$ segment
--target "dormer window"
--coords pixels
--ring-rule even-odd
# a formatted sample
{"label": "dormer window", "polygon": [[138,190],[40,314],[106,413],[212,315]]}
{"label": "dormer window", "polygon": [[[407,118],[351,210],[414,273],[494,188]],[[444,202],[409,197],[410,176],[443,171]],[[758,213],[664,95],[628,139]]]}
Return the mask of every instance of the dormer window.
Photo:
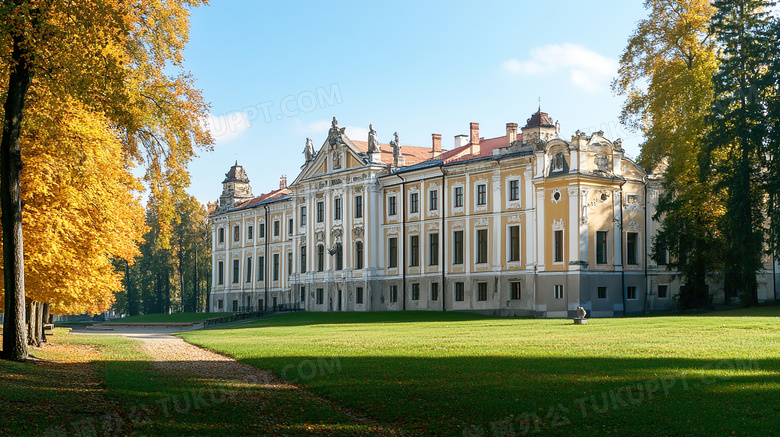
{"label": "dormer window", "polygon": [[553,171],[563,171],[563,167],[564,157],[562,152],[559,152],[554,155],[553,164]]}

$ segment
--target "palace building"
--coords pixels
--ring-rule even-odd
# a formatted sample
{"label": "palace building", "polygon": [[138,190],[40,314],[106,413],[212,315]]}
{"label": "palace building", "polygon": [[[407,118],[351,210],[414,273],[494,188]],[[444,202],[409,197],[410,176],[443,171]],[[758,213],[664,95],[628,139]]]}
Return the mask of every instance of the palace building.
{"label": "palace building", "polygon": [[[611,141],[601,132],[587,134],[577,131],[569,141],[560,137],[560,125],[539,109],[518,131],[518,123],[507,123],[505,137],[480,138],[478,123],[470,123],[469,134],[456,136],[452,150],[443,150],[441,135],[433,134],[431,147],[401,146],[397,132],[388,145],[379,142],[372,125],[366,142],[349,139],[334,117],[328,136],[318,151],[307,138],[303,171],[288,185],[284,176],[276,190],[254,197],[246,171],[237,163],[227,172],[216,212],[210,219],[213,233],[213,276],[210,311],[252,311],[282,306],[310,311],[365,311],[398,310],[469,311],[487,314],[547,317],[573,317],[580,305],[594,318],[674,308],[680,282],[677,274],[666,269],[665,260],[651,258],[652,237],[660,224],[653,219],[661,187],[659,175],[646,172],[624,155],[620,140]],[[759,275],[759,298],[774,300],[773,285]],[[723,301],[722,293],[714,298]]]}

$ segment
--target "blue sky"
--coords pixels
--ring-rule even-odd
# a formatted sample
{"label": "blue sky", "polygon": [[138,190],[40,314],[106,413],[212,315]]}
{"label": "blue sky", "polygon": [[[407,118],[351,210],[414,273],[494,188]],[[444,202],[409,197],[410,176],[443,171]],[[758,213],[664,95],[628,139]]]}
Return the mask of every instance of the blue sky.
{"label": "blue sky", "polygon": [[333,115],[351,138],[365,141],[369,123],[373,123],[381,142],[389,142],[396,130],[403,145],[431,146],[431,133],[441,134],[444,149],[452,148],[453,136],[468,133],[469,122],[480,122],[480,135],[487,138],[504,135],[507,121],[523,125],[538,105],[560,123],[565,140],[578,129],[588,132],[603,130],[609,139],[623,138],[629,156],[637,156],[641,137],[618,124],[622,98],[613,96],[609,86],[616,73],[619,57],[637,22],[647,16],[641,2],[583,1],[512,2],[508,1],[404,1],[382,2],[212,0],[212,5],[192,10],[190,41],[185,52],[185,69],[193,74],[211,107],[211,128],[216,141],[214,152],[203,152],[190,165],[192,183],[189,191],[203,203],[218,199],[224,174],[237,159],[247,170],[255,196],[278,187],[280,174],[293,181],[303,162],[302,152],[307,136],[312,138],[317,149],[324,141]]}

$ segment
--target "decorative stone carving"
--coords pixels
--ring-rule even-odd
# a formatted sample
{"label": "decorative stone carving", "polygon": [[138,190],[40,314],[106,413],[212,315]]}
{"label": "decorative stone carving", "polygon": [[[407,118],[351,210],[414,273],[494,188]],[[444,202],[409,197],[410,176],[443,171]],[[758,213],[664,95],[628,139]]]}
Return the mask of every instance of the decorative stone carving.
{"label": "decorative stone carving", "polygon": [[388,235],[397,235],[398,233],[398,228],[396,227],[392,227],[394,228],[389,228],[387,232]]}
{"label": "decorative stone carving", "polygon": [[342,162],[342,153],[339,151],[334,151],[332,155],[333,163],[333,168],[334,170],[341,169],[342,165],[341,160]]}
{"label": "decorative stone carving", "polygon": [[373,129],[373,125],[371,124],[369,125],[368,146],[368,154],[375,153],[379,153],[380,151],[379,143],[377,137],[377,132]]}
{"label": "decorative stone carving", "polygon": [[390,141],[390,145],[392,146],[393,150],[393,156],[395,160],[396,160],[401,157],[401,149],[398,132],[394,132],[394,139]]}
{"label": "decorative stone carving", "polygon": [[324,241],[325,233],[325,232],[321,230],[316,232],[316,237],[317,241]]}
{"label": "decorative stone carving", "polygon": [[328,142],[331,146],[346,145],[342,137],[344,133],[346,128],[339,128],[337,119],[334,115],[331,127],[329,131],[328,138]]}
{"label": "decorative stone carving", "polygon": [[636,221],[632,219],[629,223],[627,227],[629,229],[634,230],[641,231],[641,227],[638,225]]}
{"label": "decorative stone carving", "polygon": [[363,227],[354,227],[353,230],[353,235],[358,238],[361,238],[363,235],[363,231],[364,233]]}
{"label": "decorative stone carving", "polygon": [[481,218],[476,221],[476,226],[487,226],[488,224],[488,219],[484,218]]}
{"label": "decorative stone carving", "polygon": [[508,221],[509,223],[520,222],[520,215],[512,215],[508,217]]}
{"label": "decorative stone carving", "polygon": [[564,224],[563,219],[559,219],[557,220],[553,220],[552,225],[552,229],[555,230],[563,230],[564,228]]}
{"label": "decorative stone carving", "polygon": [[553,191],[551,195],[551,201],[556,204],[558,203],[562,200],[562,196],[560,191],[556,189],[556,190]]}
{"label": "decorative stone carving", "polygon": [[316,154],[311,138],[306,138],[306,145],[304,149],[303,154],[305,155],[305,159],[306,163],[310,162],[315,158]]}

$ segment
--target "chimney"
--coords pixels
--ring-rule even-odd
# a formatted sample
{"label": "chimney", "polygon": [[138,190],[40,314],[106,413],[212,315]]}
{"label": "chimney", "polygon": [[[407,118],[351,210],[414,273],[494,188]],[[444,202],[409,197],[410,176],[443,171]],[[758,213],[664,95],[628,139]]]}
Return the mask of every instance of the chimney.
{"label": "chimney", "polygon": [[517,138],[517,134],[518,124],[516,123],[507,123],[506,126],[508,145],[511,145]]}
{"label": "chimney", "polygon": [[468,138],[466,135],[460,134],[462,135],[456,135],[454,138],[454,147],[455,149],[459,148],[468,144]]}
{"label": "chimney", "polygon": [[479,155],[480,151],[480,147],[479,142],[480,141],[479,134],[479,123],[471,122],[470,125],[470,155]]}
{"label": "chimney", "polygon": [[279,187],[280,190],[285,189],[287,186],[287,179],[286,175],[282,175],[280,178],[280,182]]}
{"label": "chimney", "polygon": [[441,146],[441,134],[432,134],[432,157],[435,158],[441,155],[442,151]]}

